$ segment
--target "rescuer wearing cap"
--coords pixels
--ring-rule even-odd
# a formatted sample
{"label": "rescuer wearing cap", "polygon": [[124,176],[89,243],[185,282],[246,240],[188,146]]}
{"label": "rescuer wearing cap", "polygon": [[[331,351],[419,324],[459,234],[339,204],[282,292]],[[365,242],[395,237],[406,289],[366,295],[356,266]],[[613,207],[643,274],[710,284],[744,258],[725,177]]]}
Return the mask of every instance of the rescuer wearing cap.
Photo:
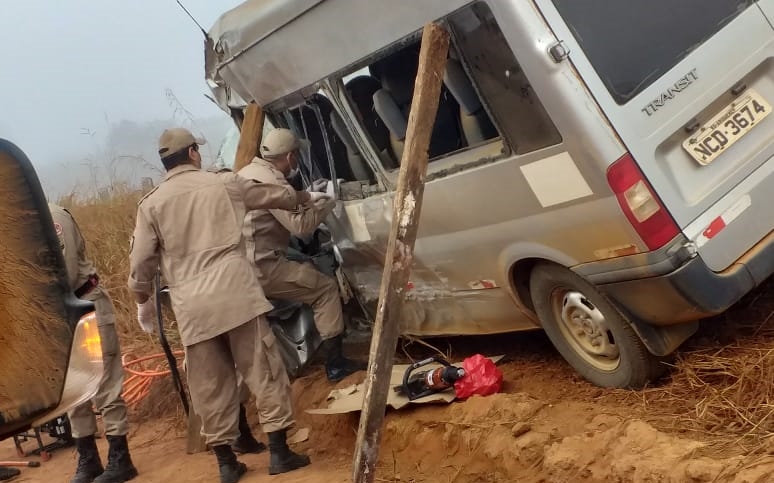
{"label": "rescuer wearing cap", "polygon": [[[48,204],[65,262],[70,286],[77,297],[94,303],[100,339],[104,371],[96,394],[93,398],[68,412],[71,428],[78,454],[77,470],[70,483],[121,483],[133,479],[138,473],[131,460],[127,442],[128,427],[126,406],[123,396],[124,369],[122,364],[119,340],[116,329],[113,303],[104,287],[100,284],[95,265],[87,256],[85,242],[75,220],[68,210],[54,204]],[[96,443],[97,423],[93,405],[100,411],[109,447],[107,465],[103,467]]]}
{"label": "rescuer wearing cap", "polygon": [[[326,374],[328,379],[335,382],[355,372],[366,368],[365,364],[349,360],[343,356],[342,347],[344,325],[337,281],[322,273],[309,263],[300,263],[286,259],[291,235],[302,236],[312,234],[335,206],[335,199],[330,202],[305,206],[297,210],[288,211],[272,209],[251,210],[245,219],[245,233],[248,256],[255,264],[258,278],[267,297],[301,302],[313,306],[315,324],[323,341],[321,349],[326,355]],[[290,188],[288,181],[298,174],[298,150],[301,142],[289,129],[279,128],[268,132],[259,148],[260,155],[238,172],[240,176],[263,183]],[[329,181],[314,182],[311,191],[323,190]]]}
{"label": "rescuer wearing cap", "polygon": [[221,483],[236,483],[246,471],[245,465],[237,461],[231,446],[238,436],[238,399],[236,375],[237,371],[256,398],[262,429],[268,434],[270,453],[269,474],[283,473],[308,465],[309,457],[291,452],[286,442],[286,430],[294,424],[289,380],[271,330],[264,314],[272,308],[244,255],[242,225],[247,209],[291,209],[326,198],[322,193],[297,192],[292,188],[254,182],[230,173],[215,173],[202,170],[198,147],[205,142],[195,138],[187,129],[166,129],[159,139],[159,154],[167,173],[163,181],[140,201],[130,251],[129,287],[138,302],[138,320],[145,331],[152,331],[155,321],[153,280],[158,269],[169,286],[170,299],[186,354],[188,383],[193,405],[202,418],[202,432],[217,457]]}

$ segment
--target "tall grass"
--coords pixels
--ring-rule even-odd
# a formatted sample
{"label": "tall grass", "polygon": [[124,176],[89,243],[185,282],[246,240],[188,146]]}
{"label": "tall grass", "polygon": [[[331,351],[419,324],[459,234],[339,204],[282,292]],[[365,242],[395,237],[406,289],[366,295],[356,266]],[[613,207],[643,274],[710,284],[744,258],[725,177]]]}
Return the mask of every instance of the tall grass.
{"label": "tall grass", "polygon": [[[74,193],[60,198],[57,202],[70,211],[78,224],[86,243],[88,257],[96,264],[100,277],[100,284],[110,295],[114,303],[117,327],[124,353],[131,351],[137,355],[160,351],[157,333],[150,336],[142,332],[136,320],[136,306],[127,286],[129,270],[129,249],[135,223],[136,207],[143,194],[141,190],[135,189],[125,183],[113,183],[109,188],[100,190],[95,194],[84,197]],[[167,316],[165,322],[170,329],[165,332],[173,345],[179,345],[179,337],[176,330],[170,326],[171,318]]]}

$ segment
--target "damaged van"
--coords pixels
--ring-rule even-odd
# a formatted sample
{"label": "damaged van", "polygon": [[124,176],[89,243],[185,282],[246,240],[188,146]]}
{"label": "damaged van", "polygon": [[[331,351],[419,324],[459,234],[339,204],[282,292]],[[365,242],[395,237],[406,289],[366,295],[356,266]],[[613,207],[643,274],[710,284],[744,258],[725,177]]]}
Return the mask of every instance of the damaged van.
{"label": "damaged van", "polygon": [[413,269],[401,321],[403,333],[421,336],[498,333],[543,328],[564,358],[585,378],[601,386],[640,387],[664,371],[662,360],[695,332],[699,319],[724,311],[774,272],[774,117],[770,116],[774,94],[774,0],[663,0],[606,2],[601,0],[422,0],[253,0],[223,14],[209,32],[205,48],[206,76],[216,102],[240,124],[246,104],[253,101],[263,107],[272,125],[290,128],[309,141],[302,174],[306,183],[318,177],[338,180],[339,206],[327,220],[345,275],[359,301],[368,308],[376,303],[417,68],[422,26],[437,21],[452,35],[439,104],[429,148],[429,165]]}
{"label": "damaged van", "polygon": [[47,422],[90,399],[96,392],[103,374],[101,341],[92,303],[77,299],[68,285],[65,262],[45,196],[33,167],[23,152],[10,142],[0,138],[0,191],[3,201],[0,214],[0,329],[0,440]]}

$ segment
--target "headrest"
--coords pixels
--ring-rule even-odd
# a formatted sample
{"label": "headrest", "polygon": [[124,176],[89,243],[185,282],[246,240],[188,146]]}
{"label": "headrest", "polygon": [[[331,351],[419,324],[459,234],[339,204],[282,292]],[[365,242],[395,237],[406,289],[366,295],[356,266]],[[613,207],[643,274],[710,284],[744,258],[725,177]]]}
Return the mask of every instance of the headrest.
{"label": "headrest", "polygon": [[454,59],[448,59],[444,75],[444,83],[461,107],[465,114],[470,115],[481,109],[482,105],[480,100],[472,84],[460,62]]}
{"label": "headrest", "polygon": [[374,108],[376,112],[390,131],[397,139],[401,140],[405,139],[407,127],[407,120],[393,98],[390,93],[383,89],[381,89],[374,93],[373,98]]}

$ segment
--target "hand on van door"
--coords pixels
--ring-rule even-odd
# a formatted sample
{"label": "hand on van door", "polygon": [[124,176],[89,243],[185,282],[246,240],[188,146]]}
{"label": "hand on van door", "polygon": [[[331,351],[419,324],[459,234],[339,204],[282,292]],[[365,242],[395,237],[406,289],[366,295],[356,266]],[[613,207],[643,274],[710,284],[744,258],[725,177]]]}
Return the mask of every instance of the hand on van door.
{"label": "hand on van door", "polygon": [[312,192],[325,192],[330,181],[324,178],[319,178],[321,179],[314,180],[311,184],[307,189],[307,191]]}
{"label": "hand on van door", "polygon": [[318,201],[323,200],[329,200],[330,196],[326,193],[312,191],[308,194],[310,195],[309,200],[306,205],[316,205]]}
{"label": "hand on van door", "polygon": [[335,201],[337,200],[336,191],[336,185],[339,185],[346,180],[340,178],[335,181],[328,181],[325,190],[326,194],[328,194],[331,200]]}

